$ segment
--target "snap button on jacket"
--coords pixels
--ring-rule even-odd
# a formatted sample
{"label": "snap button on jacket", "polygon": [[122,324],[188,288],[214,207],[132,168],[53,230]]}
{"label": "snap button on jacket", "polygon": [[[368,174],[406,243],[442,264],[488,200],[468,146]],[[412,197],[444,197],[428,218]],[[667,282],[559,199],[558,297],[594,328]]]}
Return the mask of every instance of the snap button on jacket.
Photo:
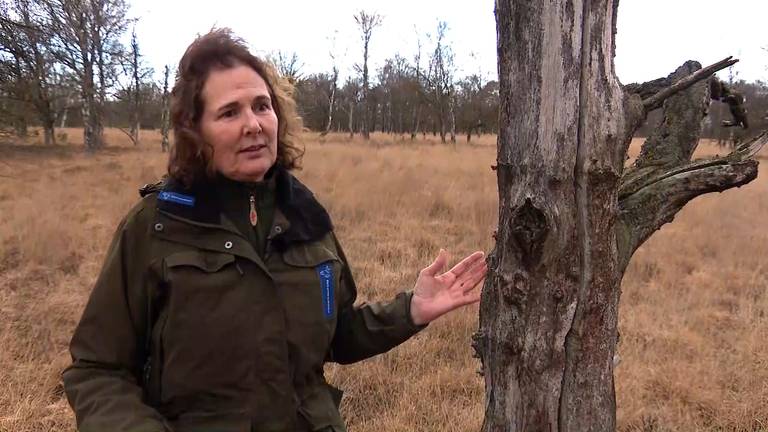
{"label": "snap button on jacket", "polygon": [[352,363],[389,350],[421,330],[410,319],[411,292],[402,292],[393,301],[355,306],[356,289],[346,258],[332,229],[328,215],[309,190],[286,171],[278,168],[274,174],[276,183],[275,213],[272,232],[262,255],[222,212],[216,189],[206,184],[186,188],[170,182],[143,189],[143,198],[120,223],[106,256],[105,261],[70,345],[73,362],[63,373],[65,392],[75,412],[80,432],[157,432],[346,431],[338,409],[342,391],[329,386],[323,375],[323,362]]}

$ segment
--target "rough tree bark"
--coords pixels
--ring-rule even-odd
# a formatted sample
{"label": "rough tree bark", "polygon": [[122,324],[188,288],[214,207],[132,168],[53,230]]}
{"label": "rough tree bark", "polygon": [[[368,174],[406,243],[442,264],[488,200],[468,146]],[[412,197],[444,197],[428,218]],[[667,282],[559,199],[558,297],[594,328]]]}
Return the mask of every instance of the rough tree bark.
{"label": "rough tree bark", "polygon": [[[501,107],[497,167],[499,194],[499,221],[496,246],[489,258],[489,271],[481,300],[480,327],[472,343],[483,365],[487,406],[482,431],[615,431],[615,402],[613,369],[621,279],[632,253],[690,200],[702,194],[744,185],[757,176],[757,162],[750,158],[768,141],[766,132],[729,155],[715,160],[691,161],[709,100],[704,79],[735,61],[727,59],[701,72],[699,64],[689,61],[668,78],[676,84],[640,95],[636,87],[623,88],[615,76],[613,64],[617,0],[586,0],[532,1],[500,0],[496,2]],[[642,153],[633,166],[625,170],[626,153],[634,132],[641,124],[649,110],[664,107],[663,125],[643,144]]]}

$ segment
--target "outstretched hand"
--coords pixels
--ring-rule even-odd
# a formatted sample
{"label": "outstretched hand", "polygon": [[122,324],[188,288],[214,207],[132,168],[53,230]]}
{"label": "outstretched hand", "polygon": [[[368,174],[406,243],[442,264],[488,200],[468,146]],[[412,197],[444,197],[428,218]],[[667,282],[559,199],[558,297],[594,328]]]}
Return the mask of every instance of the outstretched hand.
{"label": "outstretched hand", "polygon": [[484,258],[484,253],[479,251],[468,256],[445,273],[441,273],[448,261],[448,253],[442,249],[435,261],[420,272],[414,288],[414,292],[411,303],[411,314],[413,321],[416,325],[421,325],[431,322],[444,314],[462,306],[478,302],[481,290],[476,288],[486,275],[487,267]]}

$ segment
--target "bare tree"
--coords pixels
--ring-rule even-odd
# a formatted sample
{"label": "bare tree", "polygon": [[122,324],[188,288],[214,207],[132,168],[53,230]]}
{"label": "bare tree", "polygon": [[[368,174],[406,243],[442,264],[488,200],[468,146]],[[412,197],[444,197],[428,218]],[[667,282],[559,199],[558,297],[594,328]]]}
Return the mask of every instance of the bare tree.
{"label": "bare tree", "polygon": [[129,126],[128,130],[122,128],[118,128],[126,134],[134,146],[139,144],[139,137],[141,126],[140,115],[142,100],[142,91],[148,76],[152,74],[152,69],[145,66],[141,56],[138,42],[134,28],[131,38],[130,47],[125,60],[124,68],[124,72],[126,76],[130,77],[130,82],[123,92],[117,95],[118,100],[121,96],[128,99],[128,120]]}
{"label": "bare tree", "polygon": [[430,58],[427,73],[423,78],[427,88],[426,99],[434,110],[442,143],[446,143],[446,133],[451,132],[451,141],[455,144],[455,123],[454,94],[455,90],[454,81],[455,69],[453,52],[445,38],[448,27],[446,22],[440,21],[437,28],[435,46]]}
{"label": "bare tree", "polygon": [[368,68],[369,50],[369,45],[373,30],[377,27],[381,25],[383,17],[376,13],[371,13],[361,10],[354,18],[361,32],[361,37],[363,44],[362,86],[362,133],[365,140],[370,139],[370,134],[368,121],[369,109],[369,72]]}
{"label": "bare tree", "polygon": [[87,150],[93,151],[103,147],[103,111],[108,89],[113,86],[117,76],[116,69],[123,54],[119,40],[130,21],[126,17],[128,7],[125,0],[40,0],[45,9],[49,23],[51,51],[55,59],[76,75],[80,90],[82,113],[84,125],[84,142]]}
{"label": "bare tree", "polygon": [[26,135],[26,104],[32,107],[42,126],[45,145],[55,144],[55,136],[54,129],[55,121],[54,100],[55,96],[52,89],[51,74],[53,67],[52,58],[48,49],[46,31],[47,23],[38,3],[27,0],[0,1],[0,67],[4,72],[0,78],[0,85],[12,88],[10,92],[18,103],[12,115],[19,120],[17,124],[18,133]]}
{"label": "bare tree", "polygon": [[330,130],[332,126],[335,107],[338,78],[339,72],[337,67],[334,61],[331,78],[329,86],[328,97],[328,114],[326,126],[321,134],[323,136],[327,135]]}
{"label": "bare tree", "polygon": [[[644,97],[623,88],[614,74],[614,64],[617,0],[597,0],[569,2],[500,0],[496,4],[501,105],[497,169],[499,192],[499,220],[496,246],[489,258],[489,270],[480,305],[480,327],[473,344],[483,364],[487,405],[482,431],[615,431],[615,404],[613,362],[617,338],[617,318],[621,279],[634,251],[692,199],[703,194],[744,185],[757,177],[757,162],[751,158],[768,140],[768,130],[725,157],[703,160],[690,160],[699,140],[702,118],[710,101],[706,80],[716,71],[735,62],[727,59],[704,69],[696,62],[687,62],[671,75],[672,86],[657,88]],[[644,144],[635,165],[625,169],[625,161],[631,138],[649,111],[663,107],[664,122]]]}
{"label": "bare tree", "polygon": [[338,104],[341,112],[340,115],[346,114],[347,128],[350,139],[354,137],[355,129],[355,108],[359,102],[361,90],[359,81],[352,77],[347,77],[346,81],[339,94],[339,102]]}
{"label": "bare tree", "polygon": [[139,141],[140,122],[139,117],[141,86],[144,78],[149,71],[142,71],[140,60],[139,46],[136,37],[135,28],[133,29],[131,40],[129,58],[129,73],[132,79],[131,84],[131,107],[130,130],[129,136],[133,144],[137,145]]}
{"label": "bare tree", "polygon": [[331,81],[329,85],[328,98],[328,116],[326,125],[321,135],[324,136],[328,134],[332,126],[336,100],[336,94],[338,86],[338,80],[339,72],[336,61],[336,36],[334,32],[334,36],[331,40],[331,48],[329,52],[329,56],[332,64],[332,68]]}
{"label": "bare tree", "polygon": [[474,131],[476,134],[483,125],[484,109],[481,97],[485,83],[481,73],[477,73],[466,77],[458,82],[458,86],[461,91],[458,92],[462,102],[463,102],[459,108],[459,114],[460,122],[467,135],[467,143],[470,143]]}
{"label": "bare tree", "polygon": [[417,50],[414,59],[414,69],[416,86],[417,102],[414,106],[412,119],[411,140],[414,140],[420,127],[421,119],[421,115],[423,103],[422,103],[424,95],[423,95],[421,62],[422,44],[418,32],[416,32],[417,44]]}
{"label": "bare tree", "polygon": [[169,151],[169,137],[168,139],[170,123],[170,96],[168,87],[169,81],[170,68],[167,64],[164,68],[163,90],[162,97],[161,134],[162,138],[161,143],[161,148],[163,152]]}
{"label": "bare tree", "polygon": [[296,52],[289,54],[279,51],[269,55],[268,58],[275,66],[281,75],[295,85],[303,78],[301,71],[303,65],[300,61]]}

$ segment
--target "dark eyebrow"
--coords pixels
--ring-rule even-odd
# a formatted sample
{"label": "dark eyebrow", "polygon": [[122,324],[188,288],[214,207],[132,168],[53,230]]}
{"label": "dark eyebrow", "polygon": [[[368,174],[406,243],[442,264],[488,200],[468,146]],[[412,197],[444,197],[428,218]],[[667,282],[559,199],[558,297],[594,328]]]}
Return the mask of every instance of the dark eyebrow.
{"label": "dark eyebrow", "polygon": [[259,95],[253,100],[256,102],[269,102],[271,105],[272,100],[270,96],[264,95]]}

